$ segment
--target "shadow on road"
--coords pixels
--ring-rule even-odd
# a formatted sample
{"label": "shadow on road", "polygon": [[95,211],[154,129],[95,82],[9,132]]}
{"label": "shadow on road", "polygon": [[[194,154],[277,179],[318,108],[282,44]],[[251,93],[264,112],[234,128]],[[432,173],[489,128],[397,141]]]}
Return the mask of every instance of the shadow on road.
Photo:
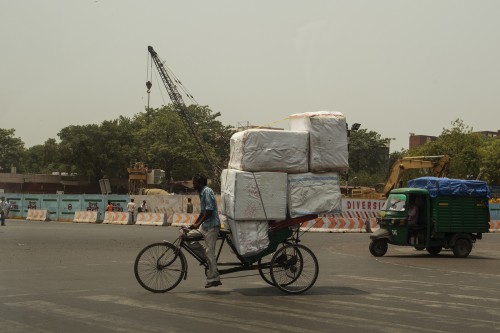
{"label": "shadow on road", "polygon": [[[364,295],[369,293],[365,291],[353,288],[347,287],[336,287],[320,286],[316,287],[314,286],[304,293],[299,295],[302,297],[303,296],[307,297],[307,295],[315,296],[322,295]],[[253,288],[235,289],[229,292],[239,293],[244,296],[252,296],[250,297],[259,296],[295,296],[293,295],[287,294],[273,287],[262,287],[260,288]],[[225,294],[225,291],[221,291],[221,294]]]}

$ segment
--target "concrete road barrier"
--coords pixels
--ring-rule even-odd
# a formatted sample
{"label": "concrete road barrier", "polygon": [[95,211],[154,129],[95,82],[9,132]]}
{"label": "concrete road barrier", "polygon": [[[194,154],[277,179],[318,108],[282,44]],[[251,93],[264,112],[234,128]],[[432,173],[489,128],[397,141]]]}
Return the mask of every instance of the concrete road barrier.
{"label": "concrete road barrier", "polygon": [[100,220],[100,213],[96,211],[75,211],[73,222],[94,223],[98,223]]}
{"label": "concrete road barrier", "polygon": [[301,230],[313,232],[336,232],[340,233],[351,232],[355,233],[366,232],[370,230],[376,226],[376,220],[371,218],[369,219],[365,219],[357,217],[349,217],[339,214],[339,215],[323,217],[319,217],[313,220],[306,222],[301,226]]}
{"label": "concrete road barrier", "polygon": [[129,213],[127,212],[105,212],[105,216],[103,222],[105,224],[123,224],[125,225],[130,224],[134,224],[133,222],[129,223]]}
{"label": "concrete road barrier", "polygon": [[47,210],[40,210],[32,209],[28,209],[28,213],[26,219],[26,220],[41,221],[47,221]]}
{"label": "concrete road barrier", "polygon": [[188,226],[192,224],[197,221],[196,220],[199,214],[176,213],[175,212],[172,216],[171,226]]}
{"label": "concrete road barrier", "polygon": [[135,223],[137,225],[155,225],[159,226],[168,225],[167,218],[167,214],[161,213],[157,213],[141,212],[137,214],[137,219]]}

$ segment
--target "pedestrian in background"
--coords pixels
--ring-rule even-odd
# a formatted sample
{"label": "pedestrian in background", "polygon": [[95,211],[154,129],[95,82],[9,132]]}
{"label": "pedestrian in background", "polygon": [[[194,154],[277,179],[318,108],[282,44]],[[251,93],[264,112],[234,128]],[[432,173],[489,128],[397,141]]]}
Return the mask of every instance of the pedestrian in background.
{"label": "pedestrian in background", "polygon": [[2,226],[6,225],[5,224],[5,220],[4,209],[3,210],[5,198],[1,197],[3,198],[0,198],[0,221]]}
{"label": "pedestrian in background", "polygon": [[106,211],[111,212],[113,211],[113,206],[111,202],[112,201],[108,201],[108,205],[107,206]]}
{"label": "pedestrian in background", "polygon": [[141,205],[138,210],[140,212],[148,212],[149,210],[149,209],[147,205],[146,200],[143,200],[142,204]]}
{"label": "pedestrian in background", "polygon": [[136,207],[136,203],[135,205],[134,200],[135,199],[131,198],[129,203],[127,204],[127,208],[129,215],[128,223],[134,223],[135,219],[134,218],[134,214]]}
{"label": "pedestrian in background", "polygon": [[191,201],[191,198],[189,198],[187,199],[188,203],[187,201],[186,211],[188,214],[192,214],[193,212],[193,205]]}
{"label": "pedestrian in background", "polygon": [[4,226],[5,224],[5,220],[8,216],[10,209],[11,205],[10,202],[3,197],[1,201],[0,199],[0,217],[1,225]]}

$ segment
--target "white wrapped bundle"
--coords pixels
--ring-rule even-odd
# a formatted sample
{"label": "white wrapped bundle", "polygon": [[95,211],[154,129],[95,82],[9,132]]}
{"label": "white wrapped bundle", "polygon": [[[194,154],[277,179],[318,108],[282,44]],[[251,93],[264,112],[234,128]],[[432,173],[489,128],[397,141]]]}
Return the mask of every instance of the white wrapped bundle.
{"label": "white wrapped bundle", "polygon": [[290,115],[290,129],[293,131],[309,131],[309,172],[340,171],[349,169],[348,158],[348,144],[346,122],[345,116],[341,112],[321,111],[316,112],[310,112]]}
{"label": "white wrapped bundle", "polygon": [[341,212],[342,206],[342,200],[339,182],[339,176],[337,172],[329,172],[327,173],[316,173],[294,174],[288,175],[288,205],[289,213],[292,218],[310,214],[332,214]]}
{"label": "white wrapped bundle", "polygon": [[302,173],[308,171],[308,133],[304,131],[289,131],[258,129],[253,129],[235,133],[231,138],[230,143],[230,159],[228,168],[233,169],[256,172],[265,171],[274,171],[292,173]]}
{"label": "white wrapped bundle", "polygon": [[249,256],[257,254],[265,249],[269,246],[268,225],[268,221],[236,221],[229,219],[227,221],[230,227],[233,244],[234,244],[238,253],[242,256]]}
{"label": "white wrapped bundle", "polygon": [[229,218],[233,220],[278,220],[286,218],[287,188],[287,174],[278,172],[249,172],[231,169],[226,169],[222,171],[221,180],[221,213]]}

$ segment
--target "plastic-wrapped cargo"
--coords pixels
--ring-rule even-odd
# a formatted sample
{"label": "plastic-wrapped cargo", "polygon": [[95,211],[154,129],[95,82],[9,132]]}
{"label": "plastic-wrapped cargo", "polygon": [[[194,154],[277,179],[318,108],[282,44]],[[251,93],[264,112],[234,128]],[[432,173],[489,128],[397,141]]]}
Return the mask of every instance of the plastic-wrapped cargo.
{"label": "plastic-wrapped cargo", "polygon": [[287,174],[279,172],[252,172],[230,169],[226,169],[222,171],[221,180],[221,213],[231,219],[247,221],[280,220],[286,218],[287,190]]}
{"label": "plastic-wrapped cargo", "polygon": [[349,169],[348,158],[348,141],[347,136],[346,117],[340,112],[322,111],[316,112],[309,112],[290,115],[290,129],[293,131],[309,131],[309,172],[341,171]]}
{"label": "plastic-wrapped cargo", "polygon": [[329,172],[327,173],[315,173],[293,174],[288,174],[288,206],[289,214],[292,218],[310,214],[331,214],[340,213],[342,208],[342,198],[340,189],[339,176],[338,172]]}
{"label": "plastic-wrapped cargo", "polygon": [[304,131],[291,131],[256,129],[251,129],[235,133],[230,140],[230,155],[229,168],[232,169],[255,172],[266,171],[274,171],[292,173],[302,173],[308,171],[308,133]]}
{"label": "plastic-wrapped cargo", "polygon": [[242,256],[251,256],[259,253],[266,249],[269,245],[269,236],[268,232],[269,228],[268,221],[236,221],[229,219],[227,220],[231,233],[231,239],[238,253]]}
{"label": "plastic-wrapped cargo", "polygon": [[454,196],[477,197],[485,197],[490,198],[491,194],[490,190],[486,182],[477,180],[467,180],[433,177],[422,177],[407,181],[407,186],[411,188],[419,188],[428,190],[430,197],[445,196]]}

